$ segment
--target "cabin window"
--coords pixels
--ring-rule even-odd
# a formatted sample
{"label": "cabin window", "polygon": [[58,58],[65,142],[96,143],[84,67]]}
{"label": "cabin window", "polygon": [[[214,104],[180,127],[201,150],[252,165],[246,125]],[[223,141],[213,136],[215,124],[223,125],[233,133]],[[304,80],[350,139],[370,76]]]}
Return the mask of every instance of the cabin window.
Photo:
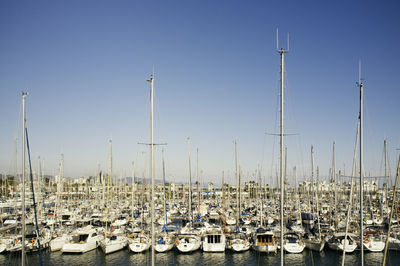
{"label": "cabin window", "polygon": [[207,243],[221,243],[221,235],[208,235],[207,238]]}
{"label": "cabin window", "polygon": [[266,244],[270,245],[273,244],[273,236],[271,235],[258,235],[257,238],[257,244],[260,245],[268,245]]}

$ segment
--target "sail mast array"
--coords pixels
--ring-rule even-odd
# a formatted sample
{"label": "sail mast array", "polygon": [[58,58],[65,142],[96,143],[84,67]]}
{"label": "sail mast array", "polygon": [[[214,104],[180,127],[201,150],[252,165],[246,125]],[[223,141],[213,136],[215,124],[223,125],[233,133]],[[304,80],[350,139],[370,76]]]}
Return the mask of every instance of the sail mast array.
{"label": "sail mast array", "polygon": [[363,174],[363,84],[360,79],[358,83],[358,84],[360,91],[360,113],[359,111],[360,119],[359,117],[360,123],[360,154],[359,158],[360,170],[360,239],[361,259],[361,265],[363,266],[364,264],[364,255],[363,234],[363,187],[364,181]]}
{"label": "sail mast array", "polygon": [[26,160],[25,158],[26,154],[26,121],[25,104],[27,93],[23,92],[22,93],[22,117],[23,115],[22,122],[23,123],[22,130],[23,130],[22,137],[22,205],[22,244],[22,254],[21,265],[24,266],[26,265],[25,254],[25,237],[26,232],[25,211],[26,211],[25,204],[25,174],[26,164],[25,166]]}
{"label": "sail mast array", "polygon": [[284,252],[283,245],[284,227],[284,223],[283,219],[284,215],[284,169],[283,151],[284,147],[284,54],[289,52],[289,37],[288,40],[288,46],[286,51],[282,48],[279,49],[278,32],[277,28],[277,51],[280,55],[280,111],[281,109],[280,116],[280,193],[280,231],[281,261],[281,265],[284,265]]}

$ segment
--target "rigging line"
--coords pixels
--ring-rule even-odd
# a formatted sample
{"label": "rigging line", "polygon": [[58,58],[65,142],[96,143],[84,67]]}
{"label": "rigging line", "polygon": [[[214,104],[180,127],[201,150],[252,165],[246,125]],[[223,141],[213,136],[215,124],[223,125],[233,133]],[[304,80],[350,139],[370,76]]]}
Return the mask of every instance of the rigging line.
{"label": "rigging line", "polygon": [[[27,144],[28,158],[30,171],[31,187],[32,193],[32,197],[34,209],[35,218],[36,232],[37,236],[38,248],[39,255],[40,265],[43,265],[42,258],[40,241],[39,236],[39,230],[37,218],[37,208],[35,198],[34,188],[33,179],[32,169],[30,152],[28,134],[27,127],[25,127],[26,143]],[[25,215],[25,213],[21,214],[24,215]],[[23,245],[26,243],[22,243]]]}

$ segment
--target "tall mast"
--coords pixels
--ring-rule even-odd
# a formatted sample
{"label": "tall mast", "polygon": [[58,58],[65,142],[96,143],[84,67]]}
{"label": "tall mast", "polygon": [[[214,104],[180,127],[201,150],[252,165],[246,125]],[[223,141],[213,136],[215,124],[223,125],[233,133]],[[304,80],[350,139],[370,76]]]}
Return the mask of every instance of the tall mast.
{"label": "tall mast", "polygon": [[317,184],[316,193],[316,204],[317,212],[316,210],[317,215],[318,229],[318,237],[321,241],[321,230],[320,226],[319,211],[319,168],[318,165],[316,171],[317,179],[316,186]]}
{"label": "tall mast", "polygon": [[[134,203],[134,199],[133,192],[135,185],[135,164],[136,163],[132,162],[132,188],[131,195],[132,207],[131,205],[132,211],[132,221],[133,219],[133,213],[134,207],[133,209]],[[132,232],[133,230],[133,222],[132,224]]]}
{"label": "tall mast", "polygon": [[364,264],[364,255],[363,234],[363,181],[364,183],[363,176],[363,84],[360,80],[358,84],[359,85],[360,93],[360,159],[360,211],[360,235],[361,257],[361,265],[363,266]]}
{"label": "tall mast", "polygon": [[[276,51],[280,54],[280,94],[280,134],[280,187],[281,191],[280,195],[281,199],[280,206],[280,237],[281,265],[284,265],[284,252],[283,245],[284,225],[283,221],[284,211],[284,178],[283,174],[284,170],[284,163],[283,159],[284,145],[284,54],[289,51],[289,37],[288,39],[288,47],[287,51],[282,48]],[[278,29],[277,32],[277,50],[279,46],[278,41]]]}
{"label": "tall mast", "polygon": [[25,209],[26,211],[25,204],[25,170],[26,142],[26,122],[25,103],[25,99],[28,93],[22,92],[22,113],[23,117],[22,120],[23,124],[22,129],[23,132],[22,137],[22,256],[21,265],[24,266],[26,265],[25,256]]}
{"label": "tall mast", "polygon": [[154,125],[153,120],[154,122],[154,116],[153,112],[154,108],[153,104],[154,96],[154,78],[152,74],[149,80],[146,81],[150,82],[150,109],[151,131],[151,144],[150,142],[151,148],[151,185],[152,183],[151,190],[151,232],[152,236],[151,240],[152,250],[151,254],[152,258],[152,266],[156,265],[155,264],[155,221],[154,213],[155,209],[154,204],[154,195],[155,197],[154,190],[155,183],[154,176]]}
{"label": "tall mast", "polygon": [[[334,197],[335,203],[334,201],[335,211],[335,215],[337,215],[337,182],[336,177],[337,179],[336,170],[336,157],[335,140],[333,143],[333,149],[332,166],[332,174],[334,185]],[[336,229],[336,225],[335,223],[335,227]]]}
{"label": "tall mast", "polygon": [[313,203],[311,206],[311,213],[313,213],[314,198],[314,153],[313,144],[311,147],[311,192],[312,190],[311,200]]}
{"label": "tall mast", "polygon": [[[351,208],[352,208],[353,200],[354,184],[353,180],[356,176],[356,159],[359,134],[360,123],[359,118],[357,124],[356,138],[354,150],[351,177],[351,184],[349,202],[346,219],[345,239],[347,239],[348,230],[350,218]],[[343,247],[342,266],[344,266],[345,261],[346,247],[346,242],[348,241],[344,241]]]}
{"label": "tall mast", "polygon": [[197,190],[198,206],[198,212],[200,218],[200,194],[199,187],[200,183],[199,176],[199,150],[197,147],[197,168],[196,170],[197,174],[196,172],[197,178]]}
{"label": "tall mast", "polygon": [[225,231],[226,220],[225,211],[225,196],[224,175],[224,171],[222,171],[222,189],[221,187],[222,193],[222,209],[223,225],[223,230]]}
{"label": "tall mast", "polygon": [[389,178],[387,170],[387,162],[388,158],[387,153],[387,141],[385,138],[384,143],[384,150],[385,156],[384,154],[385,159],[384,164],[385,170],[384,168],[385,174],[386,183],[385,190],[385,194],[386,200],[385,198],[386,204],[386,209],[387,211],[389,207],[388,202],[388,189],[389,181],[388,183]]}
{"label": "tall mast", "polygon": [[189,173],[189,193],[188,197],[189,203],[189,213],[188,211],[189,216],[189,220],[192,224],[193,215],[192,214],[192,192],[191,172],[191,162],[190,145],[190,137],[187,138],[188,142],[188,155]]}

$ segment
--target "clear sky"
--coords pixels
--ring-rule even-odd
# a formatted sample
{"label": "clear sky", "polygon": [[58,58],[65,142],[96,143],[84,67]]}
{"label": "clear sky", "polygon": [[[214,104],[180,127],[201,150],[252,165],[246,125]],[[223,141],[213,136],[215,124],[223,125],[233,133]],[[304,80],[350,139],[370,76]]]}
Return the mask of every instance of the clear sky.
{"label": "clear sky", "polygon": [[[365,172],[377,175],[383,175],[383,141],[387,137],[391,169],[394,174],[400,146],[399,100],[400,24],[399,1],[93,1],[0,1],[0,173],[13,173],[15,161],[14,141],[17,137],[19,162],[21,157],[21,91],[27,91],[27,121],[35,169],[38,155],[45,159],[45,174],[56,174],[62,152],[65,157],[65,175],[76,177],[95,174],[98,168],[107,170],[108,140],[112,137],[114,170],[115,175],[131,175],[131,162],[135,161],[137,175],[144,175],[149,156],[146,146],[136,143],[149,141],[149,84],[146,80],[155,70],[155,141],[169,143],[165,148],[167,179],[179,181],[188,180],[188,156],[187,137],[191,136],[192,174],[196,181],[197,148],[199,152],[199,171],[205,180],[220,183],[221,172],[225,171],[225,180],[234,181],[234,138],[238,141],[239,162],[246,182],[260,165],[263,177],[275,176],[279,155],[278,137],[266,136],[264,132],[279,133],[279,55],[276,51],[276,27],[280,29],[280,43],[286,48],[286,33],[290,32],[290,52],[286,55],[285,128],[287,132],[300,134],[286,138],[289,172],[296,165],[299,176],[310,175],[310,146],[314,144],[316,165],[320,167],[320,175],[326,178],[332,163],[332,142],[336,141],[337,167],[350,175],[359,105],[358,76],[358,61],[362,60],[362,74],[365,86],[365,117],[364,136]],[[156,177],[161,178],[161,147],[156,147]]]}

